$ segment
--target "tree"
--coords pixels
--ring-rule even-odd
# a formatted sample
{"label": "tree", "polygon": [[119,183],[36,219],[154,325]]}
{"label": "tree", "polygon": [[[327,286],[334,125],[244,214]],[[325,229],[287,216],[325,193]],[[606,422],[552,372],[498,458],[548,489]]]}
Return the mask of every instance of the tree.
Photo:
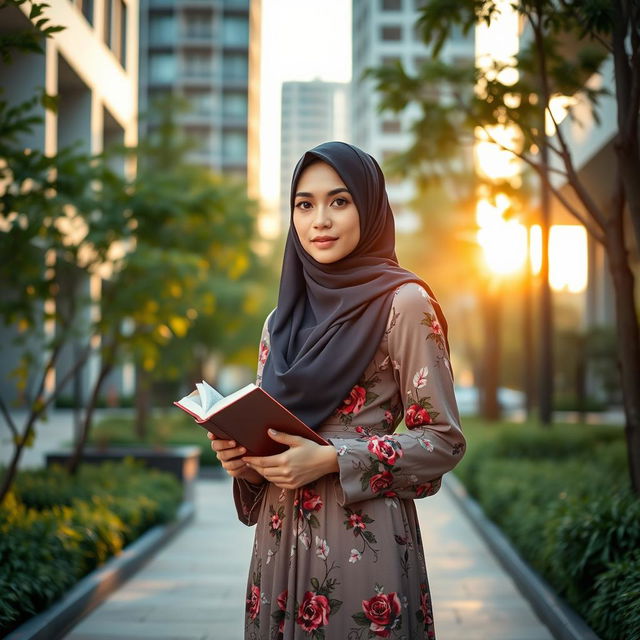
{"label": "tree", "polygon": [[[47,156],[37,149],[25,149],[20,139],[42,121],[41,108],[56,109],[56,99],[41,91],[31,99],[15,105],[0,96],[0,209],[2,226],[0,236],[0,279],[3,291],[0,297],[0,317],[6,327],[14,327],[16,335],[14,342],[20,353],[18,364],[13,374],[28,411],[23,425],[17,425],[12,418],[7,403],[0,396],[0,409],[13,436],[13,455],[0,483],[0,501],[4,498],[14,478],[22,452],[33,441],[35,421],[43,417],[59,391],[86,362],[91,352],[89,331],[84,347],[72,356],[66,371],[58,377],[56,390],[51,394],[45,392],[46,379],[58,368],[63,352],[78,338],[79,315],[88,302],[82,292],[83,279],[99,264],[104,263],[111,243],[127,233],[122,219],[111,220],[97,211],[95,180],[98,176],[96,167],[88,157],[70,148],[63,149],[54,156]],[[3,34],[0,38],[0,53],[5,64],[10,63],[14,52],[43,53],[42,41],[64,27],[49,25],[43,14],[46,4],[29,2],[31,26],[22,32]],[[11,10],[26,4],[25,0],[6,0],[0,4],[0,11]],[[55,330],[48,330],[47,326],[55,325]]]}
{"label": "tree", "polygon": [[[409,76],[401,68],[374,71],[378,86],[384,95],[383,106],[399,111],[413,103],[423,111],[414,128],[416,137],[410,153],[421,158],[424,142],[418,138],[418,133],[430,134],[424,123],[442,119],[439,135],[451,135],[451,143],[472,137],[479,126],[487,138],[525,163],[550,193],[585,227],[593,239],[604,247],[614,285],[618,354],[624,398],[625,424],[631,483],[636,492],[640,492],[640,337],[635,301],[631,252],[640,247],[640,159],[638,131],[640,104],[640,3],[636,0],[598,0],[576,3],[563,0],[522,0],[513,3],[524,24],[523,46],[512,63],[498,64],[487,70],[455,69],[437,60],[424,65],[419,76]],[[548,105],[555,95],[572,96],[590,105],[596,119],[603,92],[587,82],[612,57],[614,66],[617,125],[614,147],[617,163],[612,171],[614,192],[610,202],[599,202],[591,185],[586,184],[576,168],[569,139]],[[466,32],[481,22],[491,23],[499,13],[499,3],[491,0],[431,0],[421,11],[418,27],[437,58],[455,23]],[[444,107],[428,99],[428,86],[444,82],[451,88],[451,101]],[[504,145],[491,131],[497,124],[516,128],[520,139],[517,145]],[[549,177],[558,173],[571,190],[571,199]],[[555,136],[547,141],[543,122],[547,120],[554,125]],[[516,82],[504,82],[504,69],[517,70]],[[577,118],[574,108],[569,107],[569,118]],[[481,87],[481,92],[468,91],[473,87]]]}
{"label": "tree", "polygon": [[[144,441],[151,403],[150,388],[152,381],[168,376],[180,379],[202,374],[193,366],[200,356],[218,350],[229,356],[246,344],[248,335],[256,335],[266,299],[261,282],[264,266],[251,248],[256,235],[256,205],[246,197],[246,186],[240,181],[215,175],[208,169],[189,162],[186,156],[193,143],[180,132],[175,116],[185,107],[180,99],[167,98],[156,103],[152,117],[154,126],[138,147],[113,150],[137,165],[136,176],[128,182],[110,170],[109,153],[103,158],[100,195],[102,211],[117,211],[132,231],[132,243],[113,265],[113,272],[103,287],[99,332],[101,336],[101,368],[96,380],[69,468],[76,472],[91,426],[92,412],[107,376],[118,361],[127,356],[136,364],[137,436]],[[253,355],[256,341],[249,339]]]}

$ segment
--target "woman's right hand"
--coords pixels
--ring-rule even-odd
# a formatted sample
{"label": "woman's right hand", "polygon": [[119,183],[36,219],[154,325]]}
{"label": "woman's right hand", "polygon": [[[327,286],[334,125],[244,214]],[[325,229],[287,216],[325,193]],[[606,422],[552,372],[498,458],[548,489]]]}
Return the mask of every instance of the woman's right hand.
{"label": "woman's right hand", "polygon": [[222,466],[228,474],[232,477],[246,480],[254,484],[262,484],[266,479],[259,473],[248,466],[239,457],[246,453],[245,447],[237,446],[236,442],[232,440],[225,440],[218,438],[210,432],[207,432],[207,436],[211,442],[211,446]]}

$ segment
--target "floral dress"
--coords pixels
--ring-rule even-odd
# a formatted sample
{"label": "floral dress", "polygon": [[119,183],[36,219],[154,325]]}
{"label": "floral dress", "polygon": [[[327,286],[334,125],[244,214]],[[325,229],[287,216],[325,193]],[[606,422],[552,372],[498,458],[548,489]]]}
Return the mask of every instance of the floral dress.
{"label": "floral dress", "polygon": [[[373,359],[347,397],[318,430],[338,451],[339,473],[329,474],[296,490],[285,490],[267,482],[259,486],[234,478],[233,489],[238,516],[248,526],[257,525],[246,593],[245,640],[297,640],[301,639],[362,640],[374,638],[411,639],[435,638],[427,574],[414,499],[432,496],[440,487],[442,475],[454,467],[463,455],[465,445],[455,401],[451,369],[442,332],[428,294],[418,283],[406,283],[396,289],[385,332]],[[257,384],[261,384],[261,375],[270,347],[266,320],[260,344]],[[403,417],[408,429],[394,433]]]}

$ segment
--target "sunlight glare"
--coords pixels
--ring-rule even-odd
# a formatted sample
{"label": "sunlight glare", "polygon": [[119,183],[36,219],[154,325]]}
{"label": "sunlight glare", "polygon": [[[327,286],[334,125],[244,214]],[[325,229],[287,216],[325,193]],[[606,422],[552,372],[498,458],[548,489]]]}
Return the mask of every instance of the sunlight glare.
{"label": "sunlight glare", "polygon": [[509,198],[504,194],[498,194],[493,203],[485,199],[480,199],[477,204],[476,217],[479,227],[477,234],[478,241],[483,249],[485,260],[490,270],[495,273],[504,275],[515,273],[524,266],[527,255],[527,236],[526,227],[515,220],[504,220],[504,214],[510,204]]}
{"label": "sunlight glare", "polygon": [[586,229],[579,225],[552,225],[550,232],[549,244],[550,266],[549,280],[552,288],[557,291],[567,291],[571,293],[580,293],[586,289],[588,277],[587,236]]}
{"label": "sunlight glare", "polygon": [[[515,127],[498,126],[487,127],[488,132],[478,126],[475,131],[476,141],[474,148],[474,152],[476,167],[479,173],[492,180],[513,178],[521,173],[521,162],[509,149],[518,150],[522,147],[519,133]],[[495,139],[499,144],[491,143],[490,138]],[[500,145],[507,149],[502,149]]]}

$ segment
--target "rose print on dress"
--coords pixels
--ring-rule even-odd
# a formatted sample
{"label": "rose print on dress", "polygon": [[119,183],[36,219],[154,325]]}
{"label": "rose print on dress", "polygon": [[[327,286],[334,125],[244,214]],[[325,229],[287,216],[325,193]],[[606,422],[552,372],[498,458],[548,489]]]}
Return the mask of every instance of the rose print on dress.
{"label": "rose print on dress", "polygon": [[425,340],[432,340],[437,347],[440,354],[437,361],[438,364],[441,359],[445,357],[446,351],[446,344],[442,328],[436,315],[428,312],[423,312],[423,318],[420,323],[430,329],[430,331]]}
{"label": "rose print on dress", "polygon": [[268,528],[270,535],[276,540],[276,546],[275,550],[269,549],[267,555],[267,560],[266,564],[270,563],[274,555],[278,552],[282,535],[283,528],[283,524],[285,517],[285,510],[284,506],[280,506],[277,511],[274,509],[273,505],[269,505],[269,515]]}
{"label": "rose print on dress", "polygon": [[353,417],[359,413],[364,405],[366,400],[366,389],[360,385],[355,385],[351,390],[348,396],[343,400],[343,404],[337,409],[337,413],[350,423]]}
{"label": "rose print on dress", "polygon": [[361,559],[367,548],[371,550],[374,555],[373,560],[375,563],[378,559],[378,550],[372,546],[377,543],[374,533],[367,528],[367,525],[371,524],[375,521],[367,515],[362,513],[362,509],[357,510],[353,510],[349,507],[344,507],[345,518],[344,523],[347,530],[352,530],[354,537],[362,539],[363,544],[362,549],[352,549],[349,562],[354,563]]}
{"label": "rose print on dress", "polygon": [[355,468],[361,470],[360,479],[363,492],[368,488],[375,494],[380,493],[392,486],[394,477],[391,471],[396,463],[403,455],[402,448],[396,436],[390,435],[372,436],[357,439],[367,443],[367,448],[369,453],[367,465],[360,461],[354,463]]}
{"label": "rose print on dress", "polygon": [[260,624],[260,620],[259,616],[261,605],[261,593],[260,589],[261,579],[261,561],[258,561],[257,570],[253,572],[251,585],[249,586],[246,601],[246,610],[247,614],[246,618],[245,627],[253,626],[258,629]]}
{"label": "rose print on dress", "polygon": [[[384,595],[384,589],[381,585],[375,584],[375,595],[368,600],[362,600],[362,611],[351,616],[359,627],[367,627],[368,634],[366,638],[387,638],[401,629],[402,617],[402,606],[398,593],[394,592]],[[351,630],[357,632],[359,629]]]}
{"label": "rose print on dress", "polygon": [[365,372],[362,379],[352,388],[348,396],[344,399],[342,405],[334,412],[343,424],[348,426],[352,423],[354,416],[356,416],[366,407],[372,404],[380,395],[373,390],[381,381],[379,374],[384,364],[378,365],[374,363],[373,371],[369,375]]}
{"label": "rose print on dress", "polygon": [[264,339],[260,344],[259,361],[260,365],[264,366],[268,357],[270,351],[268,343]]}
{"label": "rose print on dress", "polygon": [[428,369],[426,366],[419,369],[413,376],[413,389],[407,392],[408,399],[407,403],[409,405],[405,413],[405,420],[406,426],[410,429],[423,425],[430,424],[438,417],[439,413],[434,408],[430,401],[430,397],[426,396],[420,397],[420,390],[427,386]]}
{"label": "rose print on dress", "polygon": [[377,457],[379,461],[390,467],[394,465],[396,462],[403,454],[402,448],[396,439],[393,436],[385,435],[381,437],[375,436],[369,438],[368,449],[371,452]]}
{"label": "rose print on dress", "polygon": [[323,507],[323,502],[321,497],[314,489],[313,483],[300,489],[296,490],[296,497],[293,503],[294,510],[296,517],[293,531],[303,545],[305,549],[309,549],[311,542],[311,534],[312,530],[321,526],[316,515]]}
{"label": "rose print on dress", "polygon": [[290,613],[287,609],[288,593],[288,589],[286,589],[278,595],[276,600],[277,608],[272,612],[271,617],[274,621],[271,628],[271,637],[277,640],[282,640],[284,632],[284,628],[285,620],[290,619]]}
{"label": "rose print on dress", "polygon": [[316,577],[312,577],[310,581],[313,590],[306,591],[301,603],[295,603],[296,619],[296,624],[314,640],[325,640],[324,628],[330,624],[330,616],[336,614],[343,602],[331,597],[331,594],[340,583],[334,578],[329,577],[332,571],[341,568],[333,562],[329,567],[328,560],[330,548],[325,539],[316,538],[317,556],[323,560],[325,568],[325,574],[322,582]]}
{"label": "rose print on dress", "polygon": [[430,595],[426,584],[422,583],[420,585],[420,608],[416,613],[416,617],[423,630],[427,632],[427,639],[435,638],[435,633],[433,625],[433,618]]}
{"label": "rose print on dress", "polygon": [[281,538],[282,532],[283,523],[285,516],[285,510],[283,506],[280,506],[277,512],[275,510],[273,506],[269,504],[269,513],[270,517],[269,526],[269,533],[273,536],[279,544]]}

